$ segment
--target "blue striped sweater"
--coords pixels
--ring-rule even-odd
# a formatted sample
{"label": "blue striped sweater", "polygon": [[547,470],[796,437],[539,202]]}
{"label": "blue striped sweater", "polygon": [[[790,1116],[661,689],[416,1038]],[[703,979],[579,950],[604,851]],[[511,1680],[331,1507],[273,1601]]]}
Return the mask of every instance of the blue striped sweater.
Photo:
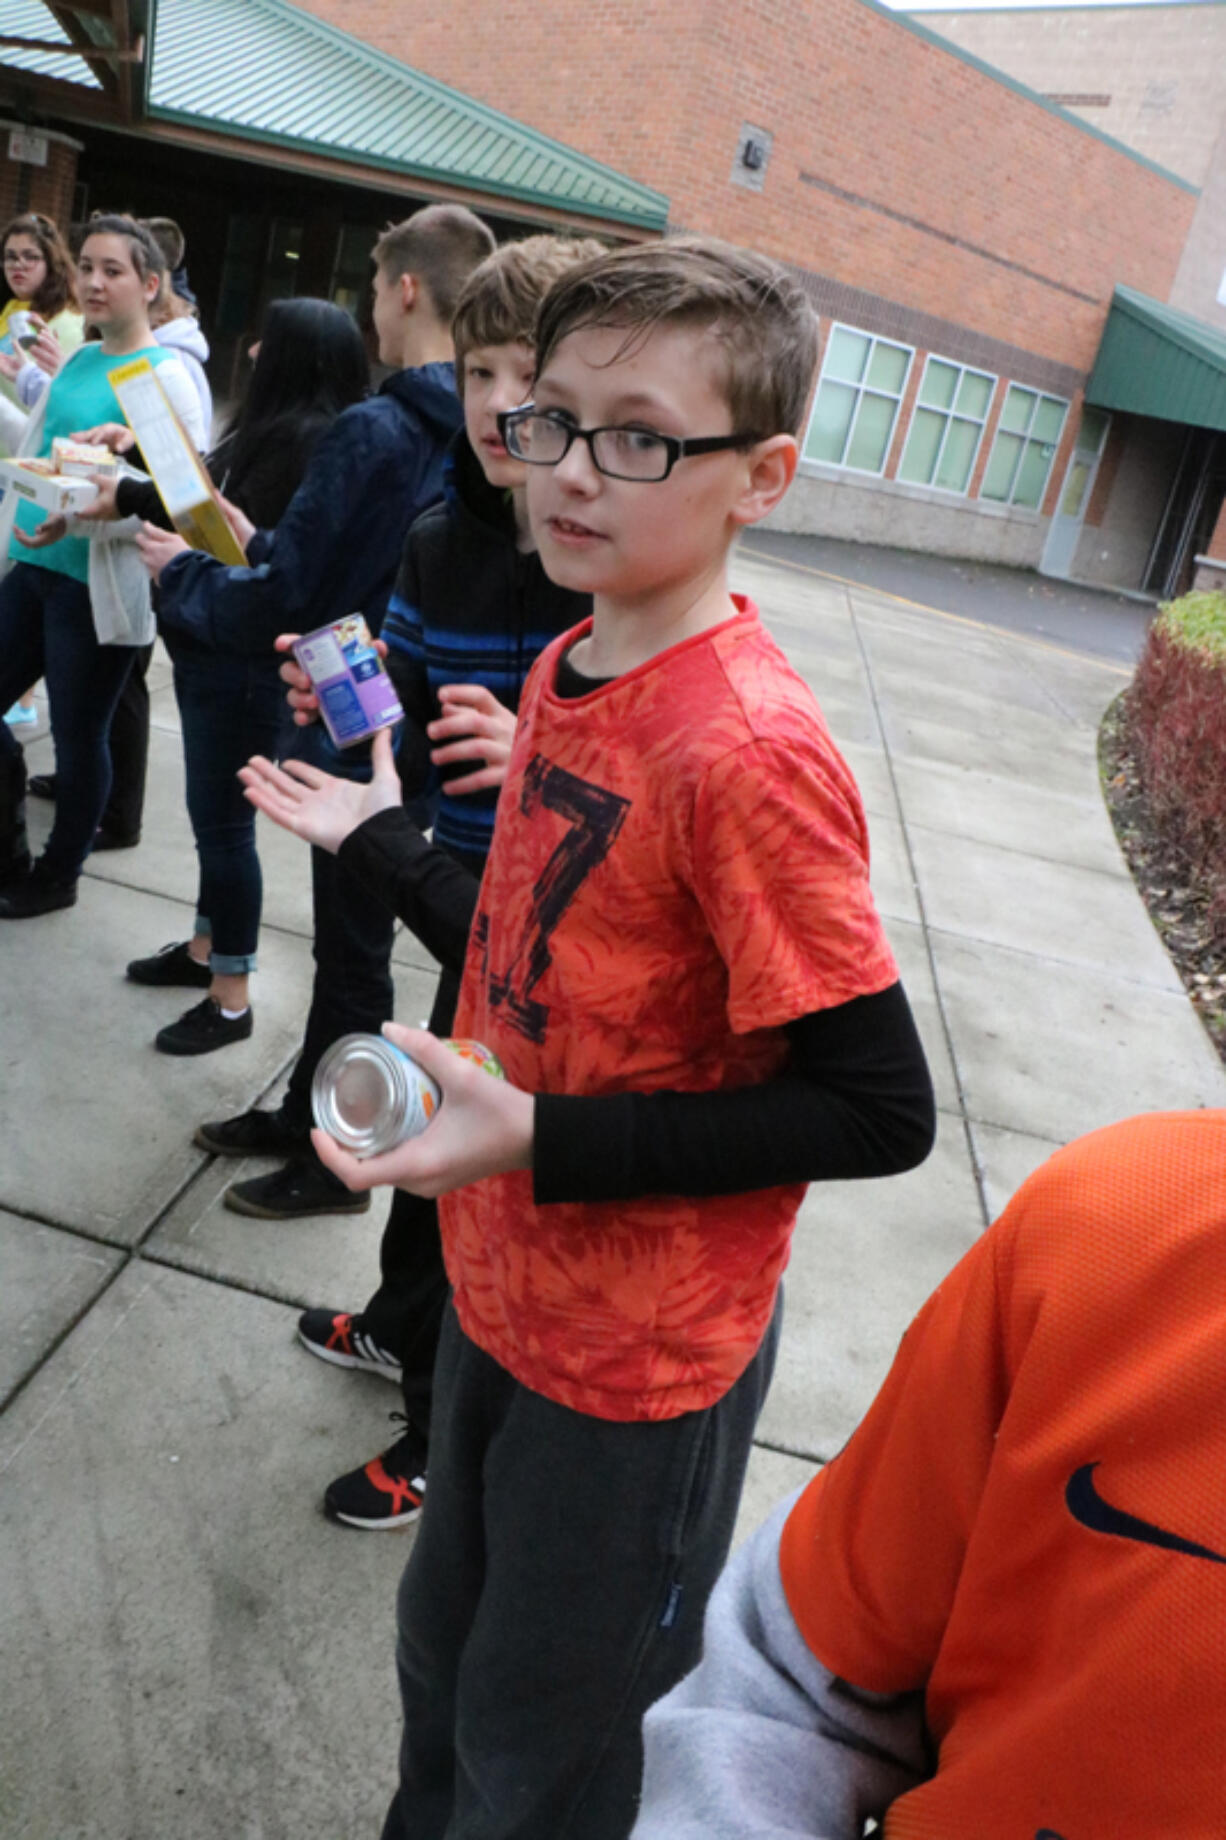
{"label": "blue striped sweater", "polygon": [[509,494],[489,486],[462,428],[450,443],[445,464],[443,501],[424,513],[411,528],[381,634],[389,647],[387,665],[407,715],[399,758],[406,799],[437,794],[434,840],[479,875],[491,844],[497,798],[496,790],[450,797],[447,783],[473,769],[460,762],[439,772],[431,766],[425,726],[439,715],[438,690],[447,683],[481,684],[509,708],[517,709],[521,687],[532,664],[553,638],[589,617],[591,598],[554,585],[545,574],[536,553],[520,553]]}

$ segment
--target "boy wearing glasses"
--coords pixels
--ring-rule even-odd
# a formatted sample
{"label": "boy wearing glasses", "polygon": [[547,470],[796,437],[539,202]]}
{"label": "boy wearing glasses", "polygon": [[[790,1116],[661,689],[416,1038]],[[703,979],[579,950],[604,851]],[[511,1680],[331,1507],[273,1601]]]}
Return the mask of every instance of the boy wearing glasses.
{"label": "boy wearing glasses", "polygon": [[[545,568],[557,584],[593,596],[593,618],[551,644],[529,677],[471,932],[454,1032],[484,1041],[503,1061],[505,1082],[458,1061],[427,1032],[388,1030],[442,1085],[445,1103],[427,1133],[387,1155],[359,1164],[317,1132],[320,1156],[355,1188],[390,1182],[441,1197],[443,1244],[453,1288],[436,1366],[429,1502],[401,1589],[398,1662],[405,1717],[400,1782],[384,1840],[624,1840],[637,1806],[641,1714],[698,1656],[703,1606],[727,1549],[755,1423],[774,1362],[778,1282],[806,1181],[892,1173],[920,1162],[932,1143],[932,1098],[925,1061],[869,891],[866,826],[857,790],[809,693],[726,577],[734,537],[779,502],[790,481],[816,354],[816,327],[799,287],[767,260],[697,240],[623,250],[569,271],[547,295],[538,324],[535,403],[503,418],[508,450],[528,463],[528,511]],[[317,781],[258,768],[267,808],[294,828],[332,793]]]}

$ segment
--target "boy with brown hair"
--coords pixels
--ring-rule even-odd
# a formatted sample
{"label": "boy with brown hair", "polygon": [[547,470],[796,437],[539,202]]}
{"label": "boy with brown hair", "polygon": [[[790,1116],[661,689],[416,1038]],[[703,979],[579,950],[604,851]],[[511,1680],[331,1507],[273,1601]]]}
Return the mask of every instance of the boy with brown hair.
{"label": "boy with brown hair", "polygon": [[[772,262],[726,245],[698,240],[622,250],[568,272],[546,298],[538,327],[534,403],[502,419],[507,450],[529,465],[528,505],[543,564],[556,583],[593,595],[593,618],[549,646],[529,677],[471,933],[455,1029],[487,1044],[504,1064],[505,1081],[460,1062],[427,1032],[388,1029],[442,1086],[445,1101],[425,1135],[361,1163],[316,1131],[320,1156],[355,1189],[387,1182],[441,1197],[442,1238],[453,1290],[438,1353],[428,1508],[401,1586],[398,1664],[405,1717],[400,1779],[384,1840],[624,1840],[637,1806],[641,1714],[697,1657],[703,1607],[727,1549],[756,1419],[773,1368],[778,1284],[806,1181],[887,1174],[920,1162],[932,1143],[933,1098],[921,1047],[869,892],[867,832],[858,792],[810,694],[726,576],[734,537],[777,505],[791,480],[816,354],[815,322],[799,287]],[[264,809],[296,821],[334,802],[330,786],[260,764],[244,770]],[[388,803],[382,746],[368,810]]]}
{"label": "boy with brown hair", "polygon": [[[496,418],[527,400],[535,367],[534,332],[539,305],[551,284],[579,262],[604,252],[595,240],[540,235],[503,245],[474,271],[458,300],[451,328],[465,422],[448,447],[443,501],[421,515],[410,531],[382,634],[407,721],[397,751],[401,786],[410,801],[438,783],[433,843],[479,880],[492,838],[501,767],[490,767],[491,748],[501,754],[501,718],[517,710],[525,674],[547,643],[590,613],[590,598],[553,585],[541,567],[524,506],[527,468],[506,453]],[[403,1386],[405,1427],[386,1450],[328,1485],[324,1509],[347,1526],[390,1530],[414,1520],[423,1502],[435,1352],[448,1290],[434,1201],[397,1191],[380,1247],[381,1284],[360,1311],[313,1308],[300,1317],[299,1336],[309,1351],[342,1367],[371,1371]],[[440,1037],[450,1032],[459,984],[458,971],[443,968],[428,1026]],[[376,824],[362,843],[377,854],[381,834]],[[466,933],[471,903],[464,903],[459,924]]]}

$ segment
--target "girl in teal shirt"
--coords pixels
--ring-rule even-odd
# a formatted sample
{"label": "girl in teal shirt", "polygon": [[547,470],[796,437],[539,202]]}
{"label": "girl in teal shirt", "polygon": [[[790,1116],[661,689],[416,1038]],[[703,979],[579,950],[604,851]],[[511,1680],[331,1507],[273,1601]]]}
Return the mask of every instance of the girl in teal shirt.
{"label": "girl in teal shirt", "polygon": [[[115,596],[129,603],[135,575],[116,570],[114,536],[95,545],[23,502],[10,525],[7,571],[0,583],[0,709],[6,708],[31,683],[46,678],[57,763],[56,818],[44,852],[32,867],[24,846],[24,761],[17,739],[0,723],[0,919],[33,917],[75,904],[78,880],[108,794],[112,769],[107,741],[110,720],[138,646],[154,636],[150,608],[125,605],[128,643],[104,642],[96,628],[111,633]],[[131,219],[108,215],[93,220],[79,255],[78,288],[86,323],[100,333],[100,341],[83,345],[55,376],[30,424],[43,415],[37,440],[23,451],[48,455],[53,437],[124,419],[107,374],[122,361],[141,357],[158,367],[159,379],[192,436],[200,442],[198,398],[184,368],[155,341],[147,316],[164,278],[164,261],[151,235]]]}

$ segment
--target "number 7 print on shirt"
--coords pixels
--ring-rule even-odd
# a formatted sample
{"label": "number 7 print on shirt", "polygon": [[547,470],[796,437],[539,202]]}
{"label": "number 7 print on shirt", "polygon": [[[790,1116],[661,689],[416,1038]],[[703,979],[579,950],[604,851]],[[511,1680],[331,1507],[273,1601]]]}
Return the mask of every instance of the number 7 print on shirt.
{"label": "number 7 print on shirt", "polygon": [[505,971],[488,972],[489,1003],[493,1010],[504,1006],[509,1024],[535,1045],[544,1041],[549,1009],[531,996],[551,962],[550,938],[586,879],[609,853],[630,808],[630,801],[576,776],[536,754],[524,774],[519,804],[524,817],[535,818],[545,809],[563,817],[569,825],[532,889],[531,919]]}

